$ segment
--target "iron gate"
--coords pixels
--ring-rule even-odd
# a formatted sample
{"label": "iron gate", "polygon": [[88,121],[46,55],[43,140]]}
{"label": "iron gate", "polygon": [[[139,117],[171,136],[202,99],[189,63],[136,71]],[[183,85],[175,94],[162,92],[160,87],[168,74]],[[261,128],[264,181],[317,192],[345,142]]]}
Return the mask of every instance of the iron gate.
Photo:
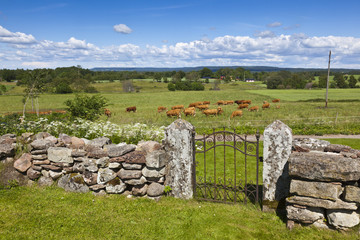
{"label": "iron gate", "polygon": [[255,136],[251,136],[255,141],[250,141],[247,135],[242,136],[233,131],[227,131],[224,127],[223,131],[214,131],[208,135],[196,136],[194,133],[194,174],[193,178],[194,182],[194,194],[197,199],[210,201],[231,203],[242,202],[246,205],[249,201],[255,204],[260,203],[259,174],[259,143],[260,135],[258,131]]}

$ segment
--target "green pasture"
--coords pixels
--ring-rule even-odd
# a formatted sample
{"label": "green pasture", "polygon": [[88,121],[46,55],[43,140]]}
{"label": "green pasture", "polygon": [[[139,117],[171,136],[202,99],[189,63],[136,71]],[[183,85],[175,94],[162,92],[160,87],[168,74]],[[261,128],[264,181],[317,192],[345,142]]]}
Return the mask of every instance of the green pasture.
{"label": "green pasture", "polygon": [[[157,113],[157,106],[164,106],[169,109],[175,105],[181,105],[188,106],[191,102],[204,101],[211,101],[210,108],[217,109],[216,100],[233,100],[248,99],[252,100],[251,106],[259,106],[260,110],[256,112],[243,111],[243,116],[230,119],[231,113],[237,109],[237,104],[222,106],[224,113],[219,116],[211,116],[207,117],[198,110],[195,116],[182,117],[193,124],[198,130],[221,127],[234,128],[241,130],[248,129],[253,135],[257,128],[263,129],[277,118],[292,127],[295,134],[310,134],[343,133],[351,134],[360,133],[360,89],[329,89],[329,108],[324,108],[324,100],[325,90],[272,90],[264,89],[261,83],[250,83],[236,82],[220,85],[220,91],[212,91],[208,90],[213,84],[206,84],[206,91],[178,91],[172,92],[168,91],[165,83],[135,80],[134,85],[140,88],[139,92],[124,93],[119,82],[96,83],[94,85],[104,97],[109,100],[109,108],[113,114],[109,120],[114,123],[121,124],[135,123],[139,122],[154,125],[168,125],[176,119],[165,116],[165,112]],[[0,114],[21,112],[23,107],[22,101],[21,88],[16,86],[4,95],[0,95]],[[75,94],[41,94],[39,100],[39,110],[48,110],[65,109],[65,100],[74,98]],[[126,113],[125,108],[132,106],[137,106],[137,113]],[[261,110],[263,101],[271,102],[270,109]],[[281,99],[280,104],[275,104],[270,101],[275,98]],[[27,111],[31,111],[30,101],[27,105]],[[281,107],[276,110],[275,105]],[[101,119],[106,120],[105,115]]]}
{"label": "green pasture", "polygon": [[62,188],[52,187],[41,188],[35,187],[17,187],[9,189],[0,189],[0,239],[7,239],[155,239],[258,239],[267,240],[280,239],[295,240],[358,239],[358,229],[343,233],[335,231],[325,230],[308,227],[295,227],[292,231],[286,230],[286,225],[279,216],[269,213],[265,213],[255,208],[250,204],[246,206],[239,204],[225,204],[176,199],[171,197],[164,197],[159,202],[143,198],[131,199],[117,195],[110,195],[102,197],[95,197],[90,193],[82,194],[65,192]]}

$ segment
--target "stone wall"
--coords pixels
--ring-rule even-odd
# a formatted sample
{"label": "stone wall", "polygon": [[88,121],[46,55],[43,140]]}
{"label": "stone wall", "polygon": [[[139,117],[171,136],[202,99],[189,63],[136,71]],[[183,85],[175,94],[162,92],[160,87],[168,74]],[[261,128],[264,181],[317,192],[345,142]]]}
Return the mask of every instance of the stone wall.
{"label": "stone wall", "polygon": [[286,208],[289,228],[296,222],[308,225],[312,224],[318,227],[345,229],[353,227],[360,223],[359,213],[360,197],[360,151],[352,149],[348,146],[332,144],[326,141],[311,139],[295,139],[293,143],[293,151],[290,156],[289,161],[289,176],[291,177],[289,197],[286,200],[287,204]]}
{"label": "stone wall", "polygon": [[[127,144],[112,144],[109,138],[103,137],[89,140],[72,137],[62,134],[57,138],[47,133],[39,133],[35,135],[25,134],[18,139],[24,144],[26,144],[29,152],[22,154],[21,157],[13,161],[13,167],[27,179],[29,184],[36,181],[40,186],[47,186],[56,184],[68,191],[77,192],[84,192],[93,191],[94,194],[99,194],[114,193],[119,194],[124,193],[128,195],[141,196],[147,196],[152,198],[156,198],[162,195],[164,191],[164,179],[166,155],[162,145],[153,141],[141,142],[137,145]],[[1,158],[3,162],[12,162],[15,152],[16,136],[9,134],[1,137],[0,143],[1,149]]]}
{"label": "stone wall", "polygon": [[[102,137],[91,140],[77,138],[62,134],[57,138],[48,133],[42,132],[37,134],[25,133],[19,137],[11,133],[0,137],[0,162],[6,167],[0,171],[0,186],[15,181],[23,185],[36,183],[41,186],[47,186],[56,184],[68,191],[81,193],[91,191],[96,195],[109,194],[123,194],[135,196],[146,196],[155,199],[164,194],[165,183],[169,188],[171,196],[186,199],[192,198],[193,150],[193,139],[194,127],[186,121],[179,119],[165,129],[165,138],[162,144],[152,141],[141,141],[137,145],[121,143],[117,144],[112,144],[109,138]],[[16,148],[25,151],[18,159],[14,159]]]}

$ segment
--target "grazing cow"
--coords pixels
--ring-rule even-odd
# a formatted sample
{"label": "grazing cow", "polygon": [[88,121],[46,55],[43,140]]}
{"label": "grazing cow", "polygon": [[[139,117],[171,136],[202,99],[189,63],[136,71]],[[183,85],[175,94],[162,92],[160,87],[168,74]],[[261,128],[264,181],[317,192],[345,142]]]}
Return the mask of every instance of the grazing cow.
{"label": "grazing cow", "polygon": [[209,105],[210,103],[210,101],[203,101],[203,103],[201,104],[205,105]]}
{"label": "grazing cow", "polygon": [[157,112],[158,110],[158,114],[159,113],[164,111],[168,109],[167,108],[163,106],[159,106]]}
{"label": "grazing cow", "polygon": [[259,109],[259,107],[258,106],[255,106],[251,107],[247,110],[250,111],[258,111]]}
{"label": "grazing cow", "polygon": [[128,107],[126,108],[126,112],[136,112],[136,106],[131,106],[133,107]]}
{"label": "grazing cow", "polygon": [[226,100],[228,101],[224,101],[224,105],[233,105],[234,103],[234,101],[230,100]]}
{"label": "grazing cow", "polygon": [[251,100],[244,100],[243,99],[242,104],[249,104],[250,105],[251,104]]}
{"label": "grazing cow", "polygon": [[243,100],[235,100],[234,102],[239,105],[243,103]]}
{"label": "grazing cow", "polygon": [[104,110],[104,114],[109,118],[110,118],[112,113],[111,112],[109,109],[105,108]]}
{"label": "grazing cow", "polygon": [[262,104],[262,109],[270,108],[270,104],[269,103],[265,101],[263,105]]}
{"label": "grazing cow", "polygon": [[236,110],[235,112],[234,110],[231,116],[232,119],[234,117],[237,116],[241,117],[243,114],[242,110]]}
{"label": "grazing cow", "polygon": [[237,108],[238,109],[242,109],[250,107],[249,106],[249,104],[239,104]]}
{"label": "grazing cow", "polygon": [[273,103],[277,103],[280,102],[280,99],[273,99],[272,101]]}
{"label": "grazing cow", "polygon": [[209,105],[198,105],[197,108],[202,111],[208,109],[209,107]]}
{"label": "grazing cow", "polygon": [[166,112],[166,113],[168,117],[177,116],[179,119],[181,116],[181,109],[173,109]]}
{"label": "grazing cow", "polygon": [[188,107],[195,107],[199,105],[202,105],[204,103],[202,102],[193,102],[195,103],[190,103]]}
{"label": "grazing cow", "polygon": [[225,103],[225,101],[223,100],[219,100],[219,102],[218,100],[216,104],[219,105],[224,105]]}
{"label": "grazing cow", "polygon": [[195,107],[189,107],[191,108],[186,108],[184,111],[185,116],[192,115],[190,116],[195,116],[196,112],[195,114]]}
{"label": "grazing cow", "polygon": [[172,110],[179,109],[184,109],[184,105],[178,105],[171,107]]}
{"label": "grazing cow", "polygon": [[223,111],[221,107],[216,108],[218,109],[207,109],[202,112],[207,116],[212,115],[218,115],[222,113],[223,113]]}
{"label": "grazing cow", "polygon": [[55,110],[55,113],[65,114],[67,112],[64,110]]}

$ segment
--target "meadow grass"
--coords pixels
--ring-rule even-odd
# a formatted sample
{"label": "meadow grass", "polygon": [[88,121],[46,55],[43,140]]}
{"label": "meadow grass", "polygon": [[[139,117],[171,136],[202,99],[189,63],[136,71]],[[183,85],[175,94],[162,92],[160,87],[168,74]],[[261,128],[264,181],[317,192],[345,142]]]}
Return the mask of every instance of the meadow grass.
{"label": "meadow grass", "polygon": [[[198,110],[195,117],[190,116],[182,118],[190,122],[200,131],[215,127],[224,127],[251,130],[250,134],[254,134],[257,128],[261,130],[278,118],[293,129],[295,134],[322,134],[337,133],[360,134],[360,89],[329,89],[329,107],[325,109],[324,102],[317,99],[324,97],[325,90],[272,90],[264,89],[261,83],[247,83],[239,82],[220,85],[221,91],[179,91],[171,92],[167,90],[165,83],[135,80],[134,85],[141,87],[140,92],[124,93],[119,82],[109,82],[93,84],[110,103],[108,107],[112,113],[111,122],[119,124],[137,123],[137,122],[160,126],[167,126],[176,119],[165,116],[165,112],[157,113],[157,106],[164,106],[169,109],[175,105],[181,105],[188,106],[191,102],[204,101],[210,101],[212,110],[217,108],[216,101],[221,100],[229,100],[248,99],[252,100],[252,106],[259,106],[260,110],[256,112],[249,112],[243,109],[243,117],[231,119],[230,115],[236,109],[237,105],[222,106],[224,114],[214,117],[207,117]],[[7,95],[0,96],[0,114],[22,111],[22,96],[18,94],[18,87],[14,87]],[[39,107],[43,110],[65,109],[65,100],[74,98],[75,94],[42,94],[39,99]],[[126,113],[125,108],[131,106],[137,106],[137,113]],[[271,103],[270,109],[261,110],[263,100]],[[281,98],[280,104],[272,104],[271,100],[275,98]],[[27,104],[27,111],[31,111],[31,103]],[[206,89],[210,88],[213,84],[206,84]],[[279,109],[275,109],[275,105],[280,105]],[[101,119],[106,120],[105,115]]]}
{"label": "meadow grass", "polygon": [[171,197],[165,197],[158,201],[141,198],[131,199],[117,195],[110,195],[102,197],[95,197],[90,193],[82,194],[65,192],[62,188],[52,187],[41,188],[35,186],[31,187],[18,187],[6,190],[0,190],[0,239],[7,239],[247,239],[288,239],[304,240],[313,239],[355,239],[359,236],[355,230],[346,233],[305,227],[295,227],[292,231],[286,230],[286,225],[277,215],[270,213],[264,213],[249,204],[245,206],[240,204],[225,204],[176,199]]}

